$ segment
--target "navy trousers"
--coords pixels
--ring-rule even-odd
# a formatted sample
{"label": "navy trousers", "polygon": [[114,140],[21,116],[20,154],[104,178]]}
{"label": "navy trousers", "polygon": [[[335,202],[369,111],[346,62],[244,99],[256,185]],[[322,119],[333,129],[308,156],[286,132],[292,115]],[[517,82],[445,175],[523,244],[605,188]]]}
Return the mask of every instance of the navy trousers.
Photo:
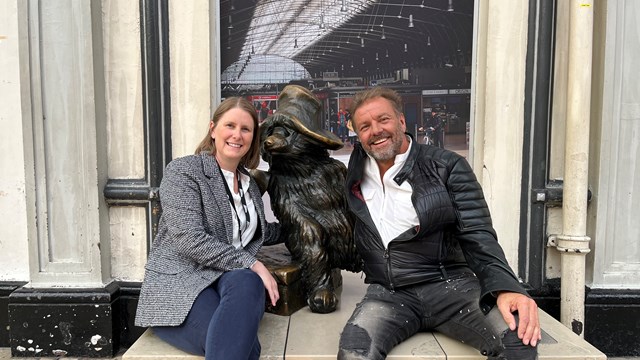
{"label": "navy trousers", "polygon": [[186,319],[180,326],[172,327],[154,327],[153,330],[158,337],[180,349],[193,354],[204,356],[206,360],[259,360],[261,348],[257,334],[260,321],[263,317],[265,306],[265,289],[262,281],[258,275],[247,269],[226,272],[210,286],[201,292],[196,299]]}

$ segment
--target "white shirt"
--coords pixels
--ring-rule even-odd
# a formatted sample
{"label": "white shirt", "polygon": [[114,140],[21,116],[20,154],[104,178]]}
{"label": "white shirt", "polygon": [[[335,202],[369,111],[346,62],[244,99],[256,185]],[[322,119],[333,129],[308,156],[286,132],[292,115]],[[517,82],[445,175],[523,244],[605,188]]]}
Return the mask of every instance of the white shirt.
{"label": "white shirt", "polygon": [[411,139],[408,150],[404,153],[396,155],[393,165],[387,170],[382,179],[380,179],[380,172],[376,160],[369,156],[364,166],[364,176],[361,185],[361,191],[373,221],[382,238],[383,243],[386,249],[392,239],[409,229],[419,225],[418,217],[411,200],[412,188],[408,181],[404,181],[400,186],[393,179],[405,164],[411,145]]}
{"label": "white shirt", "polygon": [[[245,213],[243,209],[240,194],[233,191],[234,187],[234,173],[223,169],[221,169],[226,181],[227,185],[231,192],[234,202],[235,209],[231,209],[234,214],[233,219],[233,240],[232,244],[237,248],[242,248],[248,244],[254,236],[258,223],[258,218],[253,201],[248,191],[250,180],[249,176],[242,173],[238,172],[244,193],[245,201],[248,209],[250,220],[248,224]],[[238,229],[245,229],[242,233],[242,238],[240,241]],[[237,223],[239,218],[240,224]]]}

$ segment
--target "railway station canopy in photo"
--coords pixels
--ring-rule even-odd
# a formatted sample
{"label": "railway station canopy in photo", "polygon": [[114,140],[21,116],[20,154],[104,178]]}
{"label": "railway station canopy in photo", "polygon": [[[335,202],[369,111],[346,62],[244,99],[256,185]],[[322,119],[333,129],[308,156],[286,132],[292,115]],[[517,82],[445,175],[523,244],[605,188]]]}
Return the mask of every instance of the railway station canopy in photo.
{"label": "railway station canopy in photo", "polygon": [[295,80],[321,78],[328,73],[343,78],[355,77],[384,78],[403,69],[419,67],[426,68],[449,68],[469,66],[471,59],[474,0],[408,0],[402,1],[348,0],[220,0],[220,44],[222,79],[222,88],[259,87],[268,84],[284,84]]}

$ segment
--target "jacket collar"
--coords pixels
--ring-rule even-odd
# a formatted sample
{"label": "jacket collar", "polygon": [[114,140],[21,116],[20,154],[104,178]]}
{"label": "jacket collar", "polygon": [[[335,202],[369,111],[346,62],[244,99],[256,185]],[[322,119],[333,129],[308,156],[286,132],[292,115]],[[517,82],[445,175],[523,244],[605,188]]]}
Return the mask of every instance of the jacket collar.
{"label": "jacket collar", "polygon": [[412,169],[416,161],[417,156],[419,149],[418,143],[414,140],[411,134],[405,133],[411,140],[411,146],[410,150],[403,167],[399,171],[394,178],[394,181],[400,186],[408,177],[411,173],[411,169]]}
{"label": "jacket collar", "polygon": [[[206,177],[211,178],[218,175],[218,171],[219,165],[216,160],[214,156],[208,151],[203,151],[199,153],[203,164],[203,171]],[[237,169],[240,172],[248,176],[249,176],[249,172],[242,166],[238,166]]]}
{"label": "jacket collar", "polygon": [[208,178],[212,178],[218,174],[218,168],[219,166],[214,156],[212,156],[210,152],[206,151],[202,151],[199,155],[201,159],[203,166],[203,172]]}
{"label": "jacket collar", "polygon": [[[351,192],[351,188],[355,182],[360,183],[362,179],[364,171],[364,166],[367,156],[368,156],[362,147],[362,145],[358,143],[354,148],[350,159],[348,168],[349,170],[347,177],[347,190]],[[419,145],[409,133],[404,133],[411,138],[411,143],[408,155],[404,165],[396,175],[393,180],[399,185],[405,181],[411,173],[411,171],[416,161],[417,155],[419,151]]]}

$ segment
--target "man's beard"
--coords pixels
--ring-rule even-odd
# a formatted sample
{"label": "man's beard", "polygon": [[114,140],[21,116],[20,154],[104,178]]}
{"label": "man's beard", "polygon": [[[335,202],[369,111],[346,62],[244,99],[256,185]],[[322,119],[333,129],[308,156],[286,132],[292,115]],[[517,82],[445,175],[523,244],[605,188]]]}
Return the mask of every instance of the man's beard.
{"label": "man's beard", "polygon": [[384,132],[379,136],[376,137],[369,140],[368,145],[367,143],[365,147],[363,143],[363,148],[367,154],[373,158],[378,161],[387,161],[395,158],[395,156],[399,154],[403,143],[403,138],[405,135],[399,123],[395,132],[388,140],[392,143],[384,149],[374,150],[371,148],[371,144],[376,141],[387,136],[390,133]]}

